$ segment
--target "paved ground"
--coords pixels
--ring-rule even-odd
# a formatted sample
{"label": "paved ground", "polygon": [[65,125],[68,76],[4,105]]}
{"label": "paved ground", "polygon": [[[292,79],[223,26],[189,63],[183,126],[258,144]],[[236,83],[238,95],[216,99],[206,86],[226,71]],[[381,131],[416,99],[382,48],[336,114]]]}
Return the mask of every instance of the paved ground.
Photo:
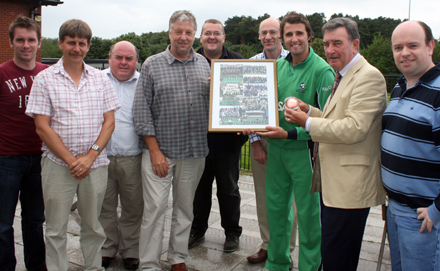
{"label": "paved ground", "polygon": [[[246,259],[247,256],[257,251],[261,242],[259,232],[256,213],[256,206],[253,182],[251,177],[241,175],[239,183],[242,198],[241,209],[241,225],[243,228],[243,233],[240,239],[240,248],[236,252],[228,254],[222,252],[224,240],[224,233],[220,223],[220,218],[217,198],[213,197],[213,204],[209,224],[209,228],[206,235],[205,240],[202,244],[190,250],[187,260],[187,264],[190,270],[217,271],[261,270],[265,264],[249,264]],[[364,237],[358,270],[361,271],[369,271],[376,270],[379,255],[384,223],[381,217],[381,211],[380,207],[374,207],[370,212]],[[73,211],[69,217],[67,250],[70,265],[69,270],[74,271],[83,270],[83,259],[79,243],[79,223],[80,219],[77,212]],[[14,223],[17,261],[17,271],[25,271],[23,260],[23,246],[21,234],[20,217],[20,208],[18,205]],[[163,270],[170,270],[170,266],[166,260],[166,251],[168,246],[171,212],[171,198],[170,200],[166,220],[165,238],[163,244],[163,253],[161,257]],[[386,244],[383,261],[381,266],[381,270],[391,270],[388,244]],[[111,267],[106,270],[111,271],[120,271],[124,270],[121,257],[117,257],[112,263]],[[294,270],[298,270],[298,246],[293,253],[294,266]],[[213,188],[214,196],[216,188]]]}

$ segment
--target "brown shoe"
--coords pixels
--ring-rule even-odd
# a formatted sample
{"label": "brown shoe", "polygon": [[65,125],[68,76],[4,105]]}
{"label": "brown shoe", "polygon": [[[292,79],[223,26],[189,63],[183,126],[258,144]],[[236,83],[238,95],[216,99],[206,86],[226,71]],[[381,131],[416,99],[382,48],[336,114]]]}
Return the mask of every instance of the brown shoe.
{"label": "brown shoe", "polygon": [[261,263],[266,261],[268,256],[267,252],[268,251],[262,248],[258,251],[258,252],[254,254],[247,257],[247,260],[251,263],[257,264],[255,263]]}
{"label": "brown shoe", "polygon": [[188,271],[188,270],[185,263],[180,263],[172,265],[171,264],[172,269],[171,267],[171,271]]}
{"label": "brown shoe", "polygon": [[293,268],[293,260],[291,255],[290,254],[291,264],[289,266],[289,270],[292,270]]}

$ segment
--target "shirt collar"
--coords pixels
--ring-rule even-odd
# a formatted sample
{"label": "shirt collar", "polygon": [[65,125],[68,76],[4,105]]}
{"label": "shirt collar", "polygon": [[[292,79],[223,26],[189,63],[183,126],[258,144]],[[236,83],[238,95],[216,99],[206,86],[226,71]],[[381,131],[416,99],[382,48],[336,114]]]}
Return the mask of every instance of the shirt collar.
{"label": "shirt collar", "polygon": [[[63,62],[63,58],[65,57],[61,57],[59,61],[54,65],[54,73],[58,73],[65,74],[67,73],[64,68]],[[83,74],[86,78],[90,71],[90,69],[94,69],[93,67],[86,65],[86,64],[83,60],[83,64],[84,68],[82,75]]]}
{"label": "shirt collar", "polygon": [[[165,50],[167,62],[171,65],[172,63],[176,61],[181,62],[181,61],[174,57],[170,51],[170,46],[172,45],[168,45],[167,49]],[[188,63],[190,61],[197,61],[196,53],[192,47],[190,50],[190,54],[188,59]]]}
{"label": "shirt collar", "polygon": [[345,67],[339,71],[338,72],[340,73],[341,77],[344,77],[345,75],[348,71],[357,61],[358,59],[359,61],[360,55],[358,52]]}
{"label": "shirt collar", "polygon": [[[127,80],[123,82],[120,82],[121,83],[130,82],[138,80],[139,76],[139,72],[135,71],[135,72],[130,79]],[[120,81],[119,80],[115,78],[111,71],[111,70],[110,66],[109,68],[103,71],[110,77],[119,82]]]}
{"label": "shirt collar", "polygon": [[[309,54],[306,59],[302,62],[297,64],[298,65],[304,63],[306,63],[311,57],[311,56],[314,52],[312,48],[310,46],[309,49]],[[284,58],[291,63],[292,63],[293,59],[292,54],[289,52],[287,56]]]}

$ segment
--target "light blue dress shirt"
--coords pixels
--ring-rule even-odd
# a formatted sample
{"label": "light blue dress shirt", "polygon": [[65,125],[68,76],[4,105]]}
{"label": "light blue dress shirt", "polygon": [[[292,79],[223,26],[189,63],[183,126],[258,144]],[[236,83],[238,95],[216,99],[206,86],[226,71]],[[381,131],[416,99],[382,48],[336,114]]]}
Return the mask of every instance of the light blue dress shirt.
{"label": "light blue dress shirt", "polygon": [[112,83],[116,92],[121,108],[115,112],[115,129],[106,147],[107,155],[110,156],[131,156],[139,154],[142,150],[139,146],[139,136],[136,134],[133,122],[133,117],[132,110],[134,97],[138,80],[140,74],[136,71],[132,77],[128,80],[120,83],[112,74],[110,68],[103,71],[108,77]]}

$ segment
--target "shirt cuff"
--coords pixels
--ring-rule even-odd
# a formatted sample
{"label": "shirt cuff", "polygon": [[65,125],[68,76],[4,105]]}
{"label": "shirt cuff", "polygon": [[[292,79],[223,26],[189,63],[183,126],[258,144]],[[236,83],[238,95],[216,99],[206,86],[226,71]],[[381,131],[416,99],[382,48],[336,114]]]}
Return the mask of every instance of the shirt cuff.
{"label": "shirt cuff", "polygon": [[261,139],[261,137],[257,134],[250,134],[249,137],[249,142],[252,143],[256,141],[260,141]]}
{"label": "shirt cuff", "polygon": [[310,129],[312,117],[308,117],[306,121],[305,127],[306,131],[310,133]]}
{"label": "shirt cuff", "polygon": [[298,129],[294,129],[287,131],[288,133],[287,139],[297,140],[298,135],[297,130]]}
{"label": "shirt cuff", "polygon": [[432,204],[432,205],[428,207],[428,214],[430,219],[436,224],[440,222],[440,213],[438,209],[436,208],[435,204]]}
{"label": "shirt cuff", "polygon": [[307,112],[308,115],[310,115],[312,108],[313,107],[309,105],[309,110]]}

